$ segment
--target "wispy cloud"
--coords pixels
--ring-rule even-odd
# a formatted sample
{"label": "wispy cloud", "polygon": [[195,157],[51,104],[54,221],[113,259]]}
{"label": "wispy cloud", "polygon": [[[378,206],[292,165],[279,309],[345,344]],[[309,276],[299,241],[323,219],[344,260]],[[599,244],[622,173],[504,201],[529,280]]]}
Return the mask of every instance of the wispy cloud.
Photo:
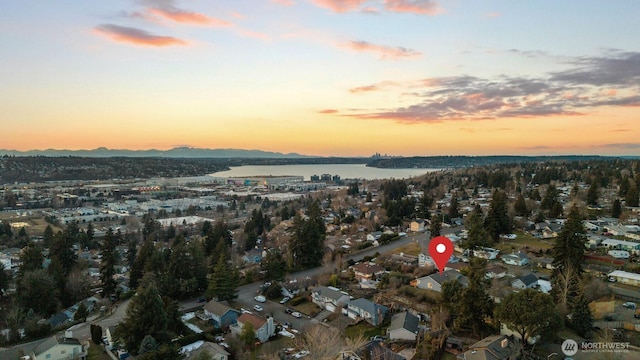
{"label": "wispy cloud", "polygon": [[357,10],[362,5],[368,1],[366,0],[311,0],[315,5],[329,9],[335,12],[340,13]]}
{"label": "wispy cloud", "polygon": [[436,1],[430,0],[385,0],[384,3],[385,9],[393,12],[410,13],[429,15],[436,15],[442,12],[442,10]]}
{"label": "wispy cloud", "polygon": [[574,67],[565,71],[551,73],[546,76],[534,77],[499,76],[495,78],[482,78],[466,75],[447,77],[422,79],[411,82],[401,82],[389,81],[354,87],[348,90],[354,94],[364,94],[374,91],[399,91],[406,90],[416,98],[413,104],[403,107],[384,109],[375,112],[355,111],[345,111],[342,115],[365,119],[385,119],[405,123],[439,122],[453,120],[481,120],[501,118],[529,118],[555,116],[575,116],[585,114],[597,107],[616,106],[640,106],[640,53],[612,53],[608,56],[575,59],[572,63]]}
{"label": "wispy cloud", "polygon": [[117,42],[129,43],[135,45],[160,47],[178,45],[187,45],[186,41],[170,36],[163,36],[155,35],[144,30],[130,27],[126,27],[112,24],[102,24],[94,28],[95,32]]}
{"label": "wispy cloud", "polygon": [[171,6],[162,8],[156,7],[149,8],[149,12],[153,14],[177,23],[197,25],[223,27],[231,26],[233,23],[196,12],[188,11]]}
{"label": "wispy cloud", "polygon": [[640,143],[609,143],[607,144],[598,145],[595,147],[609,148],[630,149],[640,149]]}
{"label": "wispy cloud", "polygon": [[271,0],[271,2],[275,3],[280,5],[289,6],[295,5],[295,2],[292,0]]}
{"label": "wispy cloud", "polygon": [[323,110],[319,110],[318,113],[323,114],[334,114],[338,113],[338,110],[334,109],[321,109]]}
{"label": "wispy cloud", "polygon": [[422,55],[419,51],[402,47],[395,47],[373,44],[366,41],[351,41],[344,44],[343,46],[357,52],[370,52],[378,54],[382,60],[395,60],[419,57]]}

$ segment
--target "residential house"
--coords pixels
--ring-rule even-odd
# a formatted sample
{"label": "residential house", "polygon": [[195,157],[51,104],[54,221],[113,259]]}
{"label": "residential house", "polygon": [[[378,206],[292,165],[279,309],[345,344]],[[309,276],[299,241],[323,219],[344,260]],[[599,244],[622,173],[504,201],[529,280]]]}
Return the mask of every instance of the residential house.
{"label": "residential house", "polygon": [[200,340],[193,343],[183,346],[179,351],[184,357],[189,358],[196,358],[202,353],[208,355],[206,358],[214,360],[228,360],[231,354],[225,350],[225,348],[218,344],[207,341]]}
{"label": "residential house", "polygon": [[536,265],[537,267],[541,268],[545,268],[551,270],[552,270],[556,267],[553,264],[553,258],[545,257],[541,257],[543,258],[536,258],[531,260],[531,263]]}
{"label": "residential house", "polygon": [[334,313],[336,309],[340,309],[344,307],[348,303],[350,298],[348,294],[334,287],[317,286],[313,289],[312,294],[312,302],[316,304],[321,308]]}
{"label": "residential house", "polygon": [[495,278],[497,279],[502,278],[507,275],[507,269],[502,266],[498,265],[489,265],[491,266],[487,266],[486,277],[487,278],[491,279]]}
{"label": "residential house", "polygon": [[513,288],[519,289],[536,288],[538,285],[538,279],[536,275],[530,272],[521,275],[517,277],[510,283]]}
{"label": "residential house", "polygon": [[504,335],[494,335],[485,338],[470,346],[468,350],[461,354],[456,355],[458,360],[514,360],[518,358],[519,352],[514,343],[510,338]]}
{"label": "residential house", "polygon": [[115,335],[114,337],[116,326],[117,328],[117,323],[116,325],[108,326],[104,332],[104,337],[106,337],[106,343],[107,347],[113,348],[116,342]]}
{"label": "residential house", "polygon": [[223,302],[214,301],[212,300],[205,305],[203,310],[205,317],[211,320],[214,326],[214,328],[219,329],[225,328],[235,323],[240,315],[240,312],[236,310],[231,308]]}
{"label": "residential house", "polygon": [[411,255],[401,253],[399,254],[391,254],[391,260],[397,263],[408,266],[417,266],[418,264],[418,257]]}
{"label": "residential house", "polygon": [[609,281],[613,282],[617,282],[634,286],[640,286],[640,274],[623,271],[619,270],[616,270],[608,274]]}
{"label": "residential house", "polygon": [[367,280],[373,280],[377,279],[380,275],[384,274],[385,270],[383,267],[373,263],[368,262],[364,262],[353,266],[354,274],[356,279],[360,281]]}
{"label": "residential house", "polygon": [[414,315],[406,311],[405,312],[394,314],[392,317],[391,323],[387,331],[387,336],[389,340],[398,340],[415,341],[417,337],[418,333],[418,327],[419,319]]}
{"label": "residential house", "polygon": [[47,321],[52,327],[56,327],[65,323],[69,321],[70,319],[66,313],[64,312],[60,312],[51,316]]}
{"label": "residential house", "polygon": [[501,258],[504,263],[509,265],[520,266],[524,266],[529,264],[529,260],[526,254],[522,253],[523,252],[518,252],[518,253],[503,255]]}
{"label": "residential house", "polygon": [[600,245],[608,249],[623,250],[627,251],[634,254],[640,254],[640,243],[628,241],[613,239],[609,239],[607,238],[600,243]]}
{"label": "residential house", "polygon": [[424,232],[426,228],[425,226],[426,224],[424,219],[419,219],[412,221],[410,224],[410,230],[414,232]]}
{"label": "residential house", "polygon": [[441,273],[437,273],[427,276],[419,278],[414,281],[415,286],[422,289],[429,289],[437,292],[441,292],[442,288],[442,284],[447,281],[458,281],[461,285],[466,286],[468,285],[468,278],[457,271],[453,270],[448,270]]}
{"label": "residential house", "polygon": [[275,335],[275,328],[274,321],[272,317],[265,318],[255,314],[251,313],[243,313],[237,320],[236,324],[230,326],[231,332],[236,336],[240,335],[245,324],[250,324],[253,328],[255,333],[256,339],[263,343],[268,341],[271,336]]}
{"label": "residential house", "polygon": [[535,225],[535,229],[540,233],[543,239],[548,239],[557,237],[563,226],[560,224],[556,223],[552,223],[542,222],[543,223],[538,223]]}
{"label": "residential house", "polygon": [[338,355],[336,359],[341,360],[356,360],[373,359],[396,360],[407,360],[404,356],[393,352],[390,348],[384,346],[384,344],[378,341],[370,341],[355,351],[341,351]]}
{"label": "residential house", "polygon": [[40,344],[29,353],[28,354],[30,360],[85,360],[88,354],[87,350],[80,342],[77,338],[73,338],[68,334],[63,337],[54,336],[46,340]]}
{"label": "residential house", "polygon": [[382,232],[381,231],[378,231],[371,233],[366,236],[366,240],[369,241],[373,242],[381,238],[382,234]]}
{"label": "residential house", "polygon": [[369,300],[362,298],[350,301],[345,311],[348,316],[353,319],[363,319],[374,326],[380,325],[384,320],[389,311],[390,310],[386,307],[375,303]]}

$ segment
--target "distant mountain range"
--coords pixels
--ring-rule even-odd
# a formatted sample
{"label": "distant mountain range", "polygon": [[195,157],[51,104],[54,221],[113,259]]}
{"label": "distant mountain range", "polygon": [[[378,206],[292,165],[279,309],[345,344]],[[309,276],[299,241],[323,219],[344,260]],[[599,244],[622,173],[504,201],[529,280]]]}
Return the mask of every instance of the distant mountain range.
{"label": "distant mountain range", "polygon": [[172,158],[260,158],[264,159],[269,158],[276,159],[285,158],[292,159],[309,158],[314,157],[295,153],[284,153],[255,150],[231,149],[209,149],[186,147],[178,147],[167,150],[158,150],[154,149],[144,150],[110,149],[103,147],[90,150],[60,150],[56,149],[36,150],[21,151],[15,150],[0,149],[0,156],[6,155],[15,156],[36,156],[59,157],[65,156],[86,157],[149,157]]}

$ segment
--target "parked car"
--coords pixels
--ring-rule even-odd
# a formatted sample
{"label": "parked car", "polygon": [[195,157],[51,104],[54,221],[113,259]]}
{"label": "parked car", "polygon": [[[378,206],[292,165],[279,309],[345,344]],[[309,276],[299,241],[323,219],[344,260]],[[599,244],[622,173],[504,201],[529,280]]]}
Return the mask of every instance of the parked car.
{"label": "parked car", "polygon": [[284,297],[280,302],[280,304],[284,304],[288,302],[290,299],[289,297]]}
{"label": "parked car", "polygon": [[621,305],[624,307],[630,309],[636,309],[636,303],[634,302],[626,302]]}
{"label": "parked car", "polygon": [[293,312],[293,310],[289,308],[285,308],[284,312],[287,314],[292,314]]}
{"label": "parked car", "polygon": [[265,296],[261,295],[257,295],[259,296],[254,297],[254,300],[258,302],[262,303],[266,302],[266,300]]}
{"label": "parked car", "polygon": [[291,315],[297,318],[301,318],[303,316],[298,312],[292,312]]}
{"label": "parked car", "polygon": [[263,308],[259,305],[256,304],[254,307],[254,310],[260,312],[264,311],[263,310]]}

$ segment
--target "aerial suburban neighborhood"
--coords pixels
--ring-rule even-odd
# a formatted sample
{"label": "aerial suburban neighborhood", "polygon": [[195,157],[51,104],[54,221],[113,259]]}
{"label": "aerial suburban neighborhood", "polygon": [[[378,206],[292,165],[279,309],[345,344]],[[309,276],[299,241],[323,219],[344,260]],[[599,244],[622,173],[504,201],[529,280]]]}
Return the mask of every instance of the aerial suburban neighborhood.
{"label": "aerial suburban neighborhood", "polygon": [[[368,180],[321,173],[307,180],[300,175],[228,177],[213,176],[126,178],[10,182],[0,188],[0,359],[121,359],[457,359],[631,359],[640,357],[640,205],[640,161],[602,158],[594,160],[538,161],[443,168],[412,178]],[[430,240],[441,235],[450,240],[455,251],[440,270],[427,248]],[[574,340],[581,351],[569,357],[561,344]]]}

